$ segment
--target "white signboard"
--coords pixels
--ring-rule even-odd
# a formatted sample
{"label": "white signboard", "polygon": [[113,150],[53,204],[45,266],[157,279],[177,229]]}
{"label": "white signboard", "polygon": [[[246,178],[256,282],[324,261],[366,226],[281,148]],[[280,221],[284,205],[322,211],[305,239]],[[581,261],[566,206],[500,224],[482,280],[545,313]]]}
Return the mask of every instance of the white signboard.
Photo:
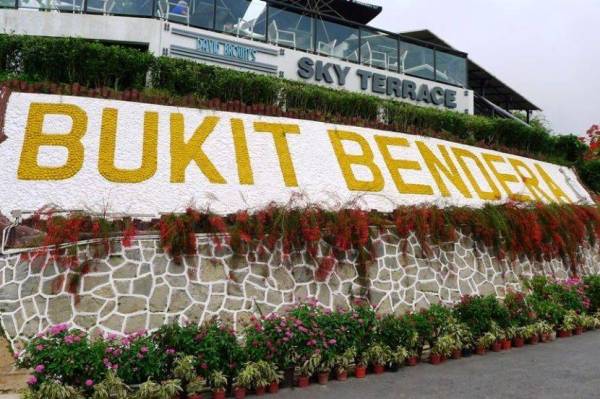
{"label": "white signboard", "polygon": [[318,122],[98,99],[49,95],[14,93],[8,103],[4,132],[8,138],[0,144],[0,210],[4,213],[20,209],[32,210],[51,204],[68,209],[154,214],[181,210],[192,204],[223,213],[263,206],[271,202],[284,203],[299,192],[308,201],[335,207],[352,200],[367,208],[389,211],[400,205],[426,203],[478,206],[491,201],[591,202],[591,198],[572,171],[566,168],[521,157],[419,136]]}

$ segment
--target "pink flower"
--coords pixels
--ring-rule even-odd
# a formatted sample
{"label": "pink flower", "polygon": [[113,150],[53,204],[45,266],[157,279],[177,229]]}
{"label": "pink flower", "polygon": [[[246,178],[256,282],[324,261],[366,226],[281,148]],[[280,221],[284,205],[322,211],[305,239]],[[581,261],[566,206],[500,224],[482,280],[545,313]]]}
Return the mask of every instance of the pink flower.
{"label": "pink flower", "polygon": [[39,373],[43,373],[45,369],[45,366],[43,364],[39,364],[34,368],[35,372]]}
{"label": "pink flower", "polygon": [[90,387],[94,385],[94,384],[93,380],[89,379],[88,378],[85,382],[85,386]]}
{"label": "pink flower", "polygon": [[30,385],[35,385],[37,382],[38,381],[36,376],[32,375],[32,377],[31,375],[27,381],[27,384]]}
{"label": "pink flower", "polygon": [[148,353],[149,349],[145,346],[141,348],[140,351],[142,353]]}
{"label": "pink flower", "polygon": [[75,337],[72,335],[68,335],[64,337],[64,339],[65,343],[71,345],[69,344],[73,344],[75,341]]}
{"label": "pink flower", "polygon": [[175,349],[170,348],[166,350],[166,354],[169,355],[174,355],[176,353]]}
{"label": "pink flower", "polygon": [[335,345],[337,341],[335,340],[337,339],[331,339],[327,342],[331,345]]}
{"label": "pink flower", "polygon": [[36,346],[36,350],[38,351],[42,351],[44,349],[44,345],[39,344]]}

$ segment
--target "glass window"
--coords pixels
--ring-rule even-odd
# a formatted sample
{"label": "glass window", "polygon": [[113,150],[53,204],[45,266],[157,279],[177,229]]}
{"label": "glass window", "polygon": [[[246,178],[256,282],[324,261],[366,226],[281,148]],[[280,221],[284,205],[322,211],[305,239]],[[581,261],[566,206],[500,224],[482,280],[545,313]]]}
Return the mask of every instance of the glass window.
{"label": "glass window", "polygon": [[313,19],[309,16],[298,13],[285,10],[279,7],[269,6],[268,38],[269,42],[278,45],[306,50],[313,50]]}
{"label": "glass window", "polygon": [[[66,12],[79,12],[82,10],[82,6],[83,0],[19,0],[19,8],[27,8],[39,10],[52,10]],[[12,0],[0,0],[0,7],[10,6],[14,7],[16,1]]]}
{"label": "glass window", "polygon": [[266,2],[258,0],[216,0],[216,17],[215,26],[217,30],[233,34],[239,37],[244,37],[255,40],[265,40],[266,16]]}
{"label": "glass window", "polygon": [[214,0],[157,0],[157,16],[175,22],[202,28],[213,29],[214,13]]}
{"label": "glass window", "polygon": [[326,55],[354,62],[358,62],[359,34],[358,29],[320,19],[316,20],[317,47],[316,51],[320,54]]}
{"label": "glass window", "polygon": [[361,29],[361,63],[367,65],[387,70],[398,71],[399,62],[398,51],[398,40],[392,37],[387,34],[367,29]]}
{"label": "glass window", "polygon": [[153,0],[87,0],[87,12],[92,13],[114,14],[119,15],[142,16],[146,17],[153,15],[153,10],[154,4]]}
{"label": "glass window", "polygon": [[400,42],[400,71],[411,75],[433,80],[434,78],[434,53],[433,49],[405,42]]}
{"label": "glass window", "polygon": [[14,8],[16,3],[15,4],[15,0],[0,0],[0,7],[4,8],[11,7],[9,8]]}
{"label": "glass window", "polygon": [[442,82],[448,83],[464,87],[466,87],[467,74],[466,71],[466,59],[462,57],[439,51],[436,51],[436,80]]}

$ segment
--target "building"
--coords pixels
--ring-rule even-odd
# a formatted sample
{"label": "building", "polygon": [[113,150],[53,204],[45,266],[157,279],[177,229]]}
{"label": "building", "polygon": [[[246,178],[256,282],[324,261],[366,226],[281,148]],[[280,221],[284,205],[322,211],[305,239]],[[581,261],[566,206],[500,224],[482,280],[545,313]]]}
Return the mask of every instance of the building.
{"label": "building", "polygon": [[0,26],[3,32],[32,35],[80,37],[143,47],[154,54],[185,58],[236,69],[275,75],[289,79],[397,99],[421,105],[453,110],[466,113],[512,117],[508,110],[525,111],[528,115],[539,108],[469,58],[466,53],[453,48],[428,30],[393,34],[368,25],[383,8],[352,0],[6,0],[0,0]]}

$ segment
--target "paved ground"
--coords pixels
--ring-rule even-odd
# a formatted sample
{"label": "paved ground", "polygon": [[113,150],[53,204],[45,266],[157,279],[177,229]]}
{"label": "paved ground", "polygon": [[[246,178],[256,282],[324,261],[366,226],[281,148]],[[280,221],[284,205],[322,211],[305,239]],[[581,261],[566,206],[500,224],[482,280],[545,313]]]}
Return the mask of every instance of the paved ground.
{"label": "paved ground", "polygon": [[358,380],[353,378],[345,382],[331,382],[326,386],[313,385],[305,389],[283,390],[280,396],[286,399],[329,399],[333,398],[348,399],[450,398],[600,398],[600,332],[589,332],[583,335],[571,338],[560,339],[551,343],[515,349],[505,352],[495,353],[447,362],[441,365],[435,366],[424,364],[414,367],[401,369],[398,373],[386,373],[380,376],[368,375],[366,379]]}

